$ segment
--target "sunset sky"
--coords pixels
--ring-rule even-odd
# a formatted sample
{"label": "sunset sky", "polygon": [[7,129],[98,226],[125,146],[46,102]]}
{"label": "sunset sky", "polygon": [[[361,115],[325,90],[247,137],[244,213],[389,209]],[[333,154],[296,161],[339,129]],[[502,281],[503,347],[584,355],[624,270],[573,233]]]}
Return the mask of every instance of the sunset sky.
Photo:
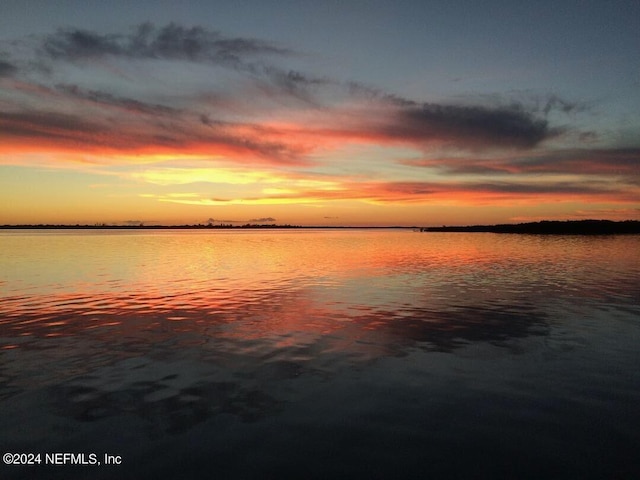
{"label": "sunset sky", "polygon": [[307,225],[419,225],[508,223],[549,219],[640,219],[640,1],[302,1],[93,1],[3,0],[0,4],[0,224],[64,223],[111,224],[273,223]]}

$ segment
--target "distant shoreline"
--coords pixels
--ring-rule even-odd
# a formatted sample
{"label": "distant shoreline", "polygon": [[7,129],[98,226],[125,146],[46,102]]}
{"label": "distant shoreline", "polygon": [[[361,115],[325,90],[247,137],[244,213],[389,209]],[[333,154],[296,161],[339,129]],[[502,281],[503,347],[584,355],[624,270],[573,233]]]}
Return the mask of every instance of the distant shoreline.
{"label": "distant shoreline", "polygon": [[599,220],[579,220],[575,221],[545,221],[514,224],[481,225],[459,226],[423,227],[413,226],[309,226],[266,224],[249,224],[241,225],[223,224],[215,225],[211,224],[175,225],[118,225],[96,224],[92,225],[44,224],[12,225],[0,225],[0,230],[107,230],[169,230],[173,229],[186,230],[219,230],[268,229],[400,229],[424,232],[511,233],[525,234],[558,235],[601,235],[624,234],[640,234],[640,221],[632,220],[621,221]]}
{"label": "distant shoreline", "polygon": [[624,234],[640,234],[640,221],[631,220],[621,221],[599,220],[580,220],[576,221],[545,221],[514,224],[459,226],[426,227],[421,229],[422,232],[476,232],[499,233],[534,234],[547,235],[601,235]]}
{"label": "distant shoreline", "polygon": [[236,225],[224,224],[220,225],[198,224],[172,225],[114,225],[100,224],[96,225],[76,224],[22,224],[20,225],[0,225],[0,230],[14,229],[29,230],[136,230],[169,230],[173,229],[184,230],[236,230],[259,229],[394,229],[415,230],[421,227],[414,226],[313,226],[266,224],[254,224]]}

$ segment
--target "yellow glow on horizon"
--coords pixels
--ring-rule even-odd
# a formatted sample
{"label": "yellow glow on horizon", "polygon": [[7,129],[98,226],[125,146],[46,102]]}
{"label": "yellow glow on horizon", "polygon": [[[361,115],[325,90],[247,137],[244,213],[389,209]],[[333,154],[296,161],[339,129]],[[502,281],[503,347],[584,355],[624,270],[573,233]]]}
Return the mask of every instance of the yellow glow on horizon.
{"label": "yellow glow on horizon", "polygon": [[296,190],[289,188],[266,188],[261,191],[266,195],[288,195],[295,194]]}
{"label": "yellow glow on horizon", "polygon": [[204,182],[205,183],[240,185],[247,185],[257,183],[270,183],[287,182],[286,177],[266,171],[259,171],[243,169],[223,168],[209,167],[211,168],[160,168],[131,173],[129,177],[149,183],[165,186]]}
{"label": "yellow glow on horizon", "polygon": [[313,203],[323,202],[327,199],[310,197],[306,198],[297,197],[293,198],[246,198],[228,199],[202,198],[196,198],[198,194],[184,194],[181,196],[177,194],[159,195],[147,194],[142,194],[143,198],[154,198],[160,202],[176,203],[186,205],[215,206],[239,206],[244,205],[248,206],[285,205],[289,205]]}
{"label": "yellow glow on horizon", "polygon": [[[0,158],[0,164],[11,173],[4,181],[0,202],[5,208],[0,219],[0,224],[51,223],[71,224],[120,223],[138,220],[147,224],[176,224],[205,222],[208,217],[250,222],[251,218],[276,218],[276,223],[304,225],[421,225],[495,223],[508,222],[512,219],[583,218],[581,211],[589,210],[588,216],[626,219],[638,217],[638,210],[632,208],[640,192],[636,185],[602,181],[583,174],[514,175],[487,180],[485,184],[473,176],[453,178],[422,175],[410,170],[396,176],[372,168],[356,173],[355,165],[366,157],[354,149],[347,172],[337,158],[302,168],[264,163],[242,163],[227,157],[190,152],[180,153],[163,152],[131,153],[60,152],[40,153],[13,152]],[[590,187],[573,191],[564,186],[581,183]]]}
{"label": "yellow glow on horizon", "polygon": [[139,154],[126,154],[108,155],[108,158],[111,158],[117,161],[117,163],[123,163],[128,165],[161,163],[173,161],[186,161],[195,162],[216,161],[223,160],[225,157],[221,155],[209,154],[208,155],[184,153],[143,153]]}

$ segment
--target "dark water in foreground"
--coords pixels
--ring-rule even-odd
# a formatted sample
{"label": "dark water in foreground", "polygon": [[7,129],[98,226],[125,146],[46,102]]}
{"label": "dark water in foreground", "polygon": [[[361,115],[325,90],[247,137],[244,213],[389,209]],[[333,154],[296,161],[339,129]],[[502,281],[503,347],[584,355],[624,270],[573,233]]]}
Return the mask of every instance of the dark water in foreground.
{"label": "dark water in foreground", "polygon": [[[534,479],[640,478],[640,236],[592,237],[422,233],[402,231],[295,231],[264,231],[8,231],[0,232],[0,452],[41,454],[41,465],[22,466],[0,464],[0,479],[149,478],[281,479],[346,478],[493,478]],[[47,453],[59,452],[122,456],[122,465],[44,465]]]}

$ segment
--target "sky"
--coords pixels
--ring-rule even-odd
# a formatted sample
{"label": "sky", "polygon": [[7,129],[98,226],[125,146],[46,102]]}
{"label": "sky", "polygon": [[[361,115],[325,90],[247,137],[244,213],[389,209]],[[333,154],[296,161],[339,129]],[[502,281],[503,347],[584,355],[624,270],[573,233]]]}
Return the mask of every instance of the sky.
{"label": "sky", "polygon": [[640,219],[640,1],[405,1],[252,1],[95,1],[1,0],[0,11],[0,224],[127,224],[270,223],[299,225],[416,226],[512,223],[550,219]]}

